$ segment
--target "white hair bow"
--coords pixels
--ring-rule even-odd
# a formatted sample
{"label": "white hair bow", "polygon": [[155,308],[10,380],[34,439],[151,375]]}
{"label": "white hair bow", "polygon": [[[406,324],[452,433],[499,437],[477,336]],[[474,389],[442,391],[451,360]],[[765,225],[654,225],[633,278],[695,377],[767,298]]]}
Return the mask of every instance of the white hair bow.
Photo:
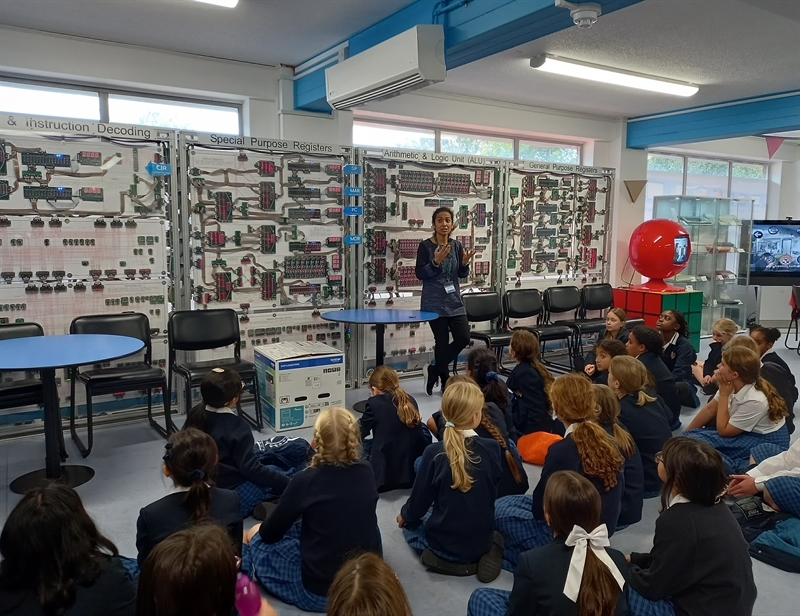
{"label": "white hair bow", "polygon": [[566,581],[563,592],[571,601],[576,602],[579,594],[587,553],[587,544],[598,558],[598,559],[608,567],[622,591],[625,583],[624,577],[604,548],[610,545],[608,538],[608,532],[605,524],[600,524],[593,532],[589,533],[580,526],[575,525],[566,540],[566,545],[574,548]]}

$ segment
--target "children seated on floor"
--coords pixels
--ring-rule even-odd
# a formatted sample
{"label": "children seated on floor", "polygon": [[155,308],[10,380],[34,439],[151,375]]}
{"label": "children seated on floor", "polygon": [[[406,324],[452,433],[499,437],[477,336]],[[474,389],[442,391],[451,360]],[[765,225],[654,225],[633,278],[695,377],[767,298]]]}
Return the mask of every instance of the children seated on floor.
{"label": "children seated on floor", "polygon": [[738,327],[734,321],[728,318],[720,318],[712,324],[712,341],[709,346],[709,354],[704,362],[696,361],[692,367],[692,374],[697,383],[701,386],[702,390],[705,395],[713,396],[718,391],[713,376],[721,360],[723,346],[729,342],[736,334]]}
{"label": "children seated on floor", "polygon": [[625,459],[623,470],[624,480],[624,489],[621,501],[621,506],[618,522],[619,527],[627,526],[640,521],[642,516],[644,493],[644,475],[641,455],[632,436],[618,421],[620,410],[620,403],[616,394],[606,385],[600,385],[594,384],[593,390],[597,404],[597,410],[596,421],[613,437],[619,451]]}
{"label": "children seated on floor", "polygon": [[609,547],[607,528],[600,521],[602,504],[600,496],[594,485],[580,474],[570,471],[559,471],[550,476],[544,492],[544,514],[553,537],[552,541],[541,547],[522,553],[514,573],[513,591],[480,588],[473,591],[468,604],[468,616],[576,616],[586,614],[625,616],[627,612],[627,564],[622,553]]}
{"label": "children seated on floor", "polygon": [[486,583],[497,578],[501,569],[502,537],[494,532],[495,499],[502,474],[501,449],[496,440],[479,437],[475,430],[481,423],[484,397],[477,385],[461,380],[454,382],[452,376],[442,398],[442,414],[445,421],[441,442],[434,443],[425,449],[411,494],[396,519],[408,544],[421,554],[421,563],[434,572],[460,576],[477,575],[480,581]]}
{"label": "children seated on floor", "polygon": [[253,526],[245,535],[243,551],[243,569],[272,595],[305,611],[325,612],[328,591],[339,568],[351,554],[366,551],[382,553],[382,543],[376,515],[378,497],[373,470],[369,463],[361,459],[358,423],[350,412],[340,407],[331,407],[322,412],[315,423],[312,445],[316,450],[309,467],[299,472],[293,477],[274,510],[264,523]]}
{"label": "children seated on floor", "polygon": [[552,418],[547,391],[554,379],[540,359],[540,347],[538,339],[534,334],[526,330],[516,330],[512,336],[509,347],[509,354],[516,361],[516,365],[508,379],[506,384],[512,395],[511,413],[516,430],[521,435],[541,431],[559,434],[563,434],[563,426]]}
{"label": "children seated on floor", "polygon": [[762,443],[773,443],[785,451],[789,445],[789,436],[784,419],[787,414],[785,402],[770,383],[759,376],[760,362],[757,353],[740,346],[724,349],[721,363],[717,373],[718,394],[704,406],[688,427],[685,436],[705,441],[720,452],[729,473],[734,473],[747,466],[751,449]]}
{"label": "children seated on floor", "polygon": [[134,616],[136,612],[136,584],[129,579],[114,544],[100,533],[75,490],[61,483],[48,482],[27,492],[11,511],[0,534],[0,613],[4,616],[25,616],[35,614],[58,614],[62,616]]}
{"label": "children seated on floor", "polygon": [[[212,524],[200,524],[175,533],[156,546],[144,562],[139,582],[137,616],[217,616],[235,613],[237,578],[237,560],[236,553],[224,529]],[[256,616],[277,616],[276,611],[261,597],[259,610]]]}
{"label": "children seated on floor", "polygon": [[608,385],[608,372],[611,361],[614,357],[627,355],[627,349],[624,343],[619,340],[601,340],[595,346],[595,368],[590,376],[594,384]]}
{"label": "children seated on floor", "polygon": [[644,390],[647,379],[646,369],[642,363],[629,356],[619,356],[612,360],[609,375],[609,386],[619,399],[620,407],[619,419],[633,438],[641,454],[644,477],[644,498],[652,498],[658,495],[661,485],[654,456],[663,449],[663,445],[672,435],[667,420],[668,412],[657,399],[647,394]]}
{"label": "children seated on floor", "polygon": [[412,616],[411,608],[402,585],[391,567],[378,554],[367,552],[356,556],[344,563],[336,575],[329,591],[327,610],[327,616]]}
{"label": "children seated on floor", "polygon": [[221,488],[235,490],[239,496],[242,519],[248,517],[252,512],[261,520],[272,505],[263,503],[279,497],[288,484],[290,476],[306,465],[310,452],[308,444],[304,439],[293,437],[276,437],[255,443],[250,427],[233,409],[243,389],[243,383],[238,373],[230,369],[213,368],[203,379],[200,386],[202,402],[191,409],[183,428],[195,428],[207,433],[213,438],[217,446],[219,457],[216,484]]}
{"label": "children seated on floor", "polygon": [[658,330],[644,325],[637,325],[630,333],[626,347],[629,355],[636,358],[644,364],[653,379],[653,385],[655,392],[662,400],[671,412],[670,421],[670,430],[677,430],[681,424],[680,419],[681,403],[674,377],[661,358],[663,339]]}
{"label": "children seated on floor", "polygon": [[656,521],[653,547],[649,553],[632,553],[626,557],[630,564],[629,581],[631,588],[628,613],[632,616],[686,616],[700,614],[735,614],[739,616],[750,616],[757,596],[748,547],[736,520],[726,504],[721,501],[728,482],[721,456],[709,444],[686,437],[675,437],[666,442],[658,461],[658,471],[663,483],[661,498],[661,513]]}
{"label": "children seated on floor", "polygon": [[620,308],[611,308],[606,315],[605,320],[605,329],[599,333],[592,346],[592,350],[585,356],[583,370],[588,377],[594,377],[596,370],[596,349],[600,342],[616,340],[620,342],[624,345],[627,341],[629,333],[626,327],[627,316],[625,311]]}
{"label": "children seated on floor", "polygon": [[[369,378],[370,396],[359,422],[365,457],[370,460],[374,473],[378,493],[412,486],[415,478],[414,462],[431,442],[431,435],[421,420],[416,400],[401,387],[397,373],[390,366],[382,365],[375,368]],[[365,440],[371,433],[374,438]]]}
{"label": "children seated on floor", "polygon": [[545,545],[552,537],[544,519],[543,496],[549,477],[558,470],[573,470],[589,479],[601,495],[602,507],[601,522],[605,524],[610,536],[615,532],[620,512],[622,495],[624,491],[623,459],[614,440],[596,421],[596,404],[591,382],[584,374],[572,373],[557,377],[548,392],[557,417],[565,426],[565,438],[549,446],[539,482],[531,495],[516,495],[497,499],[495,526],[504,537],[506,546],[503,555],[503,568],[513,571],[521,552]]}
{"label": "children seated on floor", "polygon": [[677,387],[681,404],[691,408],[699,407],[700,403],[692,377],[692,367],[697,359],[697,355],[688,338],[688,325],[681,311],[669,309],[662,312],[659,316],[657,322],[657,328],[663,339],[662,358],[667,368],[671,371]]}

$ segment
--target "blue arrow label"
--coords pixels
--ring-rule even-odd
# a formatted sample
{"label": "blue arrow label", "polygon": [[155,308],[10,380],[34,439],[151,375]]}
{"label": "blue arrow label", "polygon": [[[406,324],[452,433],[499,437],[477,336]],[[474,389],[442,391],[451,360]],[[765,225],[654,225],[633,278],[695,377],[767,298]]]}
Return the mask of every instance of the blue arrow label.
{"label": "blue arrow label", "polygon": [[362,196],[363,192],[361,187],[356,187],[346,186],[344,189],[344,195],[347,197],[357,197]]}
{"label": "blue arrow label", "polygon": [[363,216],[363,206],[346,206],[344,209],[344,216]]}
{"label": "blue arrow label", "polygon": [[344,245],[358,245],[362,244],[363,239],[361,235],[346,235],[344,238]]}
{"label": "blue arrow label", "polygon": [[343,168],[343,172],[347,175],[360,175],[362,172],[362,166],[354,164],[346,164]]}
{"label": "blue arrow label", "polygon": [[157,163],[150,161],[145,167],[146,171],[152,176],[156,176],[171,175],[171,165],[163,163]]}

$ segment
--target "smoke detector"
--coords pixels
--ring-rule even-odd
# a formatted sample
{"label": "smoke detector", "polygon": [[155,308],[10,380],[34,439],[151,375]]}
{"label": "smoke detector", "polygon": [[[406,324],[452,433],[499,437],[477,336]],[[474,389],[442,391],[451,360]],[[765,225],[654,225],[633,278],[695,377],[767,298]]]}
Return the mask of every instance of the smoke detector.
{"label": "smoke detector", "polygon": [[602,8],[600,4],[596,3],[575,3],[564,0],[555,0],[555,6],[568,9],[575,25],[580,29],[588,29],[597,21],[602,12]]}

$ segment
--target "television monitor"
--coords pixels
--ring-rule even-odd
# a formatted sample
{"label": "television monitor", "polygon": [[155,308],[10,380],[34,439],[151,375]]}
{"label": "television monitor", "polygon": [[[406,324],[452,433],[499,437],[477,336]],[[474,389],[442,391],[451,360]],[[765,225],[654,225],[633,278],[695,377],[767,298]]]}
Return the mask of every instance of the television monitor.
{"label": "television monitor", "polygon": [[787,286],[800,284],[800,220],[754,220],[752,224],[751,237],[750,284],[769,286]]}
{"label": "television monitor", "polygon": [[690,252],[689,247],[689,237],[681,235],[674,238],[673,243],[673,265],[684,265],[688,260]]}

